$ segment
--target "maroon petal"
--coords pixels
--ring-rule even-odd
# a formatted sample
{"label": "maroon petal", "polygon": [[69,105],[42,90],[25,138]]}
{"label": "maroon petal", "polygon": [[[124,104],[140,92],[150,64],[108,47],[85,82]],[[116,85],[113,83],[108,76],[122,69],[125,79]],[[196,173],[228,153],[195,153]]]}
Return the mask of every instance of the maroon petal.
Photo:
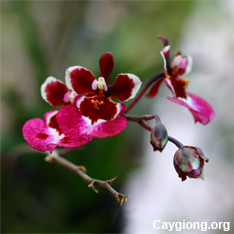
{"label": "maroon petal", "polygon": [[110,76],[114,66],[114,61],[113,56],[111,52],[108,52],[104,53],[101,57],[99,61],[100,70],[101,74],[101,78],[102,76],[105,80],[107,85],[108,85]]}
{"label": "maroon petal", "polygon": [[164,80],[166,84],[173,94],[175,98],[187,98],[186,89],[188,85],[189,80],[187,79],[179,79],[181,78],[167,76],[166,80],[165,78]]}
{"label": "maroon petal", "polygon": [[65,84],[53,77],[48,77],[41,87],[41,94],[43,99],[50,104],[55,107],[61,107],[65,105],[66,105],[66,103],[63,99],[68,90]]}
{"label": "maroon petal", "polygon": [[92,136],[98,138],[104,138],[109,136],[113,136],[118,134],[122,131],[124,130],[127,125],[127,121],[126,118],[122,117],[118,117],[112,121],[106,121],[99,123],[95,124],[89,129],[87,133]]}
{"label": "maroon petal", "polygon": [[119,75],[118,75],[114,83],[108,87],[108,91],[107,91],[106,95],[110,97],[114,97],[118,99],[120,101],[126,101],[132,98],[134,98],[139,89],[142,83],[140,79],[136,76],[132,74],[121,74]]}
{"label": "maroon petal", "polygon": [[152,86],[150,90],[146,96],[148,98],[152,98],[156,96],[158,92],[159,88],[161,84],[164,79],[164,77],[161,77],[163,78],[158,79]]}
{"label": "maroon petal", "polygon": [[109,120],[109,121],[113,120],[123,111],[125,107],[123,104],[114,102],[114,101],[109,98],[105,98],[105,99],[97,97],[85,97],[77,99],[77,100],[76,104],[79,110],[82,115],[89,118],[91,122],[91,125],[99,121],[97,120]]}
{"label": "maroon petal", "polygon": [[85,68],[80,66],[72,66],[74,67],[69,67],[66,71],[66,76],[65,76],[67,87],[74,90],[77,94],[81,95],[88,94],[96,94],[97,91],[94,91],[92,88],[92,84],[95,79],[95,78],[91,72]]}

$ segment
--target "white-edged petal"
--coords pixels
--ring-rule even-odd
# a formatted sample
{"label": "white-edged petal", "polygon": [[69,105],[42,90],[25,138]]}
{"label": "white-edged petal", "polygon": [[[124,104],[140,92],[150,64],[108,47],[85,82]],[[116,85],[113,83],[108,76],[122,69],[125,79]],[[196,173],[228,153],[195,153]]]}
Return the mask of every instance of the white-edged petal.
{"label": "white-edged petal", "polygon": [[57,82],[57,81],[61,83],[62,83],[61,81],[52,76],[49,76],[41,86],[41,95],[43,99],[47,102],[49,102],[47,99],[47,94],[45,90],[46,90],[46,86],[52,82]]}

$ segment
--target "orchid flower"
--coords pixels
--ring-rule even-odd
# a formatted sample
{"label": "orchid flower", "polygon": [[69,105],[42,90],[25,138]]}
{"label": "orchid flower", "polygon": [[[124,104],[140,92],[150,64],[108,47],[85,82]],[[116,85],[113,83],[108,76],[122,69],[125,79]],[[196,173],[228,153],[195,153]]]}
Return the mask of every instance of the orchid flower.
{"label": "orchid flower", "polygon": [[173,97],[168,97],[169,100],[181,105],[187,107],[192,114],[194,118],[195,122],[199,122],[205,125],[211,121],[214,116],[214,112],[210,104],[200,97],[194,94],[187,92],[187,88],[189,80],[182,77],[187,75],[192,69],[192,60],[190,56],[182,56],[181,52],[177,53],[170,63],[170,58],[169,54],[170,46],[169,46],[166,38],[159,36],[158,38],[163,40],[165,47],[159,52],[163,59],[164,63],[164,76],[160,77],[152,86],[149,92],[146,96],[149,98],[153,98],[157,93],[162,81],[164,81],[173,94]]}
{"label": "orchid flower", "polygon": [[[64,138],[70,141],[63,147],[77,147],[87,143],[95,137],[102,138],[115,135],[124,130],[127,125],[127,121],[125,117],[119,116],[125,109],[125,104],[114,102],[111,98],[112,96],[120,101],[126,101],[134,97],[140,88],[142,82],[138,77],[132,74],[119,74],[113,84],[109,85],[109,79],[114,65],[113,54],[109,52],[103,54],[99,62],[101,72],[101,76],[96,80],[92,73],[86,68],[79,66],[73,66],[68,68],[65,75],[66,85],[59,80],[53,77],[48,77],[41,87],[41,92],[42,98],[54,107],[64,107],[59,111],[53,112],[53,120],[56,121],[56,126],[51,127],[51,123],[46,120],[37,119],[33,119],[26,122],[23,128],[24,137],[32,147],[42,151],[48,150],[51,151],[57,146],[64,146]],[[53,135],[54,131],[55,128],[56,135]],[[32,132],[31,137],[29,132]]]}
{"label": "orchid flower", "polygon": [[[87,129],[86,134],[95,137],[101,138],[118,134],[127,126],[127,121],[125,117],[119,116],[125,110],[125,105],[121,103],[117,103],[110,98],[113,97],[121,101],[126,101],[132,98],[134,98],[142,83],[138,77],[132,74],[119,74],[116,78],[113,84],[109,85],[109,80],[114,64],[113,55],[110,52],[103,54],[99,61],[101,76],[96,80],[92,73],[86,68],[79,66],[73,66],[67,69],[65,78],[67,86],[77,94],[74,100],[74,105],[69,105],[60,110],[58,117],[58,121],[63,132],[68,136],[74,139],[78,139],[73,130],[76,126],[76,124],[81,117],[85,122],[85,124]],[[70,126],[70,122],[74,122],[73,128]]]}

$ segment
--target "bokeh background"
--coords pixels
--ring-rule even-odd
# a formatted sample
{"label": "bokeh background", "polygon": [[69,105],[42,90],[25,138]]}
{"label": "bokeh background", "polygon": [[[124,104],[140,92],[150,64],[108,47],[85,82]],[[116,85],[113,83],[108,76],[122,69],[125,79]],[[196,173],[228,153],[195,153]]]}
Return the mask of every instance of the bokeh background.
{"label": "bokeh background", "polygon": [[[230,222],[230,232],[234,233],[234,154],[234,109],[233,105],[234,69],[234,1],[218,1],[29,1],[1,1],[1,170],[2,174],[1,201],[1,233],[156,233],[153,227],[153,221],[157,219],[164,221],[189,221],[212,222],[217,221]],[[95,76],[99,76],[98,60],[103,53],[110,51],[114,54],[115,64],[110,83],[120,73],[134,73],[145,82],[163,68],[162,59],[158,53],[162,48],[162,42],[155,38],[160,34],[166,36],[170,42],[172,54],[181,49],[184,53],[192,56],[194,64],[193,71],[188,77],[190,79],[189,90],[203,97],[211,103],[216,113],[215,119],[206,126],[194,123],[191,115],[185,108],[169,102],[166,97],[171,95],[170,91],[163,85],[157,97],[152,100],[143,98],[130,114],[140,115],[158,113],[170,134],[186,145],[193,145],[201,147],[210,161],[205,167],[205,181],[190,179],[181,183],[173,167],[172,160],[176,147],[169,143],[163,153],[153,153],[149,140],[149,134],[134,123],[129,123],[128,127],[119,135],[104,139],[95,139],[66,158],[76,164],[86,166],[89,176],[104,180],[119,176],[113,184],[114,188],[128,195],[129,201],[121,207],[108,192],[100,188],[97,196],[78,176],[64,168],[44,161],[45,155],[34,151],[25,144],[21,130],[24,123],[31,118],[43,118],[44,113],[52,109],[40,96],[40,86],[50,74],[63,81],[66,68],[73,65],[81,65],[92,71]],[[212,232],[225,232],[222,230],[208,230]],[[192,230],[183,230],[185,234]]]}

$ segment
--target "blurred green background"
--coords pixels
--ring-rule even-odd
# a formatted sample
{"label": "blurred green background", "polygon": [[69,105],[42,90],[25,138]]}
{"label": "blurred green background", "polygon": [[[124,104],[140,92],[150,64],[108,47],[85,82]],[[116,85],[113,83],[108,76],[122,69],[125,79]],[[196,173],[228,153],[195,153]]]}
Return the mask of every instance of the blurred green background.
{"label": "blurred green background", "polygon": [[[181,29],[188,18],[192,9],[198,3],[194,1],[23,1],[3,1],[1,5],[1,55],[2,59],[1,90],[1,111],[2,191],[2,233],[120,233],[124,225],[124,212],[117,202],[106,190],[98,188],[100,194],[95,194],[78,176],[64,168],[44,161],[45,155],[31,150],[24,141],[21,130],[24,123],[31,118],[43,118],[44,112],[54,109],[40,97],[40,87],[46,78],[51,75],[63,81],[66,68],[73,65],[83,66],[92,71],[95,76],[99,77],[99,70],[98,61],[102,54],[109,51],[114,55],[115,65],[110,82],[111,84],[118,73],[132,73],[138,75],[144,83],[155,74],[162,70],[162,61],[158,53],[162,48],[162,42],[155,37],[160,34],[166,36],[169,40],[172,47],[172,52],[176,52],[181,33]],[[95,139],[77,151],[68,155],[67,159],[78,165],[84,165],[87,169],[87,173],[92,177],[104,180],[118,176],[112,186],[120,192],[128,173],[133,169],[140,166],[139,162],[143,130],[134,123],[130,123],[124,132],[114,137],[102,139]],[[143,99],[130,114],[142,115],[148,113],[154,100],[147,100]]]}

